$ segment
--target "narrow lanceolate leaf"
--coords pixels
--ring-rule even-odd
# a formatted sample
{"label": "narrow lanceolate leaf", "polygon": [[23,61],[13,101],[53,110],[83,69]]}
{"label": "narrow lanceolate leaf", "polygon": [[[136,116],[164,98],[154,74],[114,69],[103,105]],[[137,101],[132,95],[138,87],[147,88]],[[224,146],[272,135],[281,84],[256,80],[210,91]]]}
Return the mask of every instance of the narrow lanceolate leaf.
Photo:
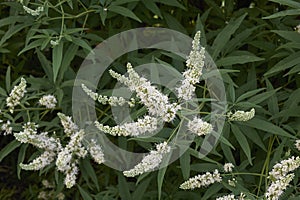
{"label": "narrow lanceolate leaf", "polygon": [[52,64],[53,70],[52,68],[53,72],[53,81],[55,82],[60,68],[61,66],[62,59],[63,55],[63,42],[61,41],[58,45],[53,47],[52,54]]}
{"label": "narrow lanceolate leaf", "polygon": [[254,118],[248,121],[242,123],[244,124],[257,129],[260,130],[273,134],[290,138],[296,139],[296,137],[290,134],[278,126],[275,125],[270,122],[267,121],[262,119],[256,118]]}
{"label": "narrow lanceolate leaf", "polygon": [[299,51],[295,53],[294,53],[287,57],[283,59],[275,65],[268,71],[264,74],[264,76],[268,76],[273,75],[278,72],[285,70],[294,66],[300,63],[300,51]]}
{"label": "narrow lanceolate leaf", "polygon": [[109,5],[108,10],[124,16],[127,17],[131,18],[141,23],[142,22],[132,11],[127,8],[119,6],[110,6]]}
{"label": "narrow lanceolate leaf", "polygon": [[4,157],[5,158],[9,153],[10,153],[20,146],[22,144],[16,140],[14,140],[11,142],[3,148],[1,149],[0,154],[0,163]]}
{"label": "narrow lanceolate leaf", "polygon": [[230,56],[223,58],[220,59],[216,62],[217,66],[227,66],[237,64],[243,64],[251,62],[261,61],[265,59],[256,56],[246,55],[241,55],[239,56]]}
{"label": "narrow lanceolate leaf", "polygon": [[187,180],[189,178],[190,174],[190,155],[188,151],[186,151],[180,158],[180,165],[182,173],[184,179]]}
{"label": "narrow lanceolate leaf", "polygon": [[263,17],[263,19],[273,19],[275,18],[288,16],[293,15],[299,15],[300,11],[300,9],[290,9],[292,10],[287,10],[281,11],[266,17]]}
{"label": "narrow lanceolate leaf", "polygon": [[233,124],[231,124],[231,128],[232,132],[240,145],[243,151],[247,157],[250,164],[252,165],[251,154],[251,150],[248,142],[246,138],[239,128],[239,127]]}
{"label": "narrow lanceolate leaf", "polygon": [[[290,41],[297,43],[298,42],[299,44],[300,40],[300,34],[298,32],[294,31],[288,31],[276,30],[272,30],[272,32],[273,32]],[[300,10],[299,8],[299,12],[300,14]]]}
{"label": "narrow lanceolate leaf", "polygon": [[300,9],[300,3],[296,1],[292,0],[270,0],[270,1],[284,5],[286,5],[293,8],[297,8]]}
{"label": "narrow lanceolate leaf", "polygon": [[246,16],[247,14],[246,12],[245,14],[236,19],[230,21],[227,25],[218,35],[214,41],[212,47],[213,51],[212,58],[215,59],[223,49],[226,45],[228,41],[229,41],[231,37],[239,27]]}
{"label": "narrow lanceolate leaf", "polygon": [[84,200],[93,200],[93,199],[89,194],[88,192],[87,192],[82,188],[78,185],[77,186],[78,188],[81,196],[83,199]]}

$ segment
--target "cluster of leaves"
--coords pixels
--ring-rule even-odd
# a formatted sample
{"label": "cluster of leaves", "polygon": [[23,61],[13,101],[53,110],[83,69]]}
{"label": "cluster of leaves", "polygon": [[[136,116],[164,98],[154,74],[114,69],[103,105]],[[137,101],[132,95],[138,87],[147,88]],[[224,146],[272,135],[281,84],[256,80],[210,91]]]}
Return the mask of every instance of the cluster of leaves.
{"label": "cluster of leaves", "polygon": [[[140,0],[100,0],[24,1],[23,4],[33,9],[44,5],[44,11],[38,16],[32,16],[24,11],[21,2],[9,1],[0,3],[0,51],[1,55],[0,72],[0,107],[4,109],[5,99],[18,78],[25,75],[30,86],[28,90],[33,92],[28,101],[33,101],[45,93],[54,94],[58,99],[58,107],[51,113],[46,110],[25,110],[17,115],[4,115],[19,129],[24,121],[33,120],[46,130],[62,132],[58,125],[59,121],[55,113],[59,111],[65,113],[71,113],[71,91],[77,71],[83,59],[93,47],[110,36],[132,28],[143,27],[166,27],[192,36],[199,29],[202,33],[201,43],[210,54],[222,73],[226,88],[229,110],[248,110],[254,106],[257,116],[249,122],[225,122],[222,140],[206,158],[199,158],[197,152],[202,140],[196,141],[180,159],[167,167],[155,172],[141,176],[137,179],[127,179],[119,172],[104,166],[95,165],[87,159],[81,161],[80,166],[81,173],[76,189],[64,189],[61,175],[52,168],[46,169],[39,173],[22,172],[17,164],[30,157],[36,150],[13,141],[13,137],[0,137],[0,155],[1,191],[3,198],[17,198],[35,199],[40,191],[41,180],[48,179],[57,183],[56,193],[63,191],[67,198],[88,200],[96,199],[213,199],[223,194],[244,192],[256,199],[264,193],[269,181],[266,177],[273,165],[282,159],[299,154],[294,145],[295,138],[299,138],[300,92],[299,87],[300,57],[300,32],[294,29],[300,22],[299,14],[300,3],[292,0],[206,0],[202,1],[192,0],[156,0],[152,1]],[[231,162],[236,166],[235,170],[242,173],[236,176],[236,188],[225,183],[216,184],[208,188],[191,191],[183,191],[178,188],[183,181],[195,174],[219,168],[226,162]],[[146,51],[137,57],[138,52],[132,52],[114,62],[113,66],[120,66],[129,61],[137,65],[149,62],[155,57],[157,62],[165,59],[178,70],[182,70],[184,63],[165,53],[156,50],[150,53]],[[298,172],[294,180],[282,199],[296,199],[300,196],[298,188]],[[101,85],[102,88],[111,88],[109,74]],[[126,147],[127,142],[122,138],[116,141],[121,147]],[[105,106],[100,110],[109,110]]]}

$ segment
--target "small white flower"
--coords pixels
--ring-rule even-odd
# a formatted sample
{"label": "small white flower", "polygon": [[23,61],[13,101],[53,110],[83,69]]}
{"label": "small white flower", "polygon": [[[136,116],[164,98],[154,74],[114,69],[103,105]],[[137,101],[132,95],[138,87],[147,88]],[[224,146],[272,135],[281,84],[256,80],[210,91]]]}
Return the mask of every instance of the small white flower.
{"label": "small white flower", "polygon": [[279,163],[275,164],[272,169],[270,173],[269,171],[269,178],[272,180],[281,179],[281,178],[286,176],[289,172],[291,172],[300,167],[300,157],[297,156],[296,159],[293,155],[292,157],[285,160],[283,160]]}
{"label": "small white flower", "polygon": [[52,163],[55,159],[56,153],[52,151],[44,151],[38,158],[34,159],[31,163],[27,164],[20,163],[20,167],[24,170],[39,170],[47,166]]}
{"label": "small white flower", "polygon": [[19,85],[15,86],[14,87],[11,91],[9,96],[6,99],[7,107],[8,105],[10,113],[13,113],[14,111],[14,107],[20,104],[20,100],[24,97],[24,95],[26,92],[26,80],[23,78],[21,78],[21,81]]}
{"label": "small white flower", "polygon": [[39,104],[44,106],[49,109],[51,109],[55,108],[57,101],[55,97],[56,96],[50,95],[45,95],[40,99],[39,100]]}
{"label": "small white flower", "polygon": [[208,123],[202,120],[201,118],[195,117],[193,120],[188,122],[187,126],[189,130],[193,133],[198,135],[199,136],[206,135],[212,132],[213,129],[211,124]]}
{"label": "small white flower", "polygon": [[232,180],[228,180],[228,184],[233,187],[236,187],[236,184],[237,182],[235,178],[230,179]]}
{"label": "small white flower", "polygon": [[231,111],[227,113],[228,120],[231,121],[248,121],[254,117],[255,115],[255,110],[253,107],[251,110],[247,112],[243,111],[241,111],[239,110],[234,113],[231,112]]}
{"label": "small white flower", "polygon": [[222,180],[222,178],[218,170],[215,170],[213,173],[207,172],[205,174],[201,175],[196,175],[196,176],[191,178],[180,185],[180,188],[185,190],[188,189],[193,189],[197,188],[206,187],[216,182],[221,182]]}
{"label": "small white flower", "polygon": [[50,40],[50,45],[53,47],[59,45],[60,39],[56,39],[54,40]]}
{"label": "small white flower", "polygon": [[12,127],[10,125],[11,123],[8,119],[7,122],[3,124],[2,123],[1,130],[4,131],[4,135],[7,135],[12,134]]}
{"label": "small white flower", "polygon": [[143,173],[151,171],[158,167],[162,161],[164,155],[170,152],[171,148],[167,144],[167,142],[162,142],[164,143],[158,144],[156,146],[156,151],[150,151],[150,154],[149,154],[143,158],[141,162],[134,167],[134,168],[127,171],[124,171],[123,174],[128,177],[133,177]]}
{"label": "small white flower", "polygon": [[228,172],[232,172],[232,171],[234,167],[235,166],[231,163],[225,163],[224,166],[224,171],[228,173]]}

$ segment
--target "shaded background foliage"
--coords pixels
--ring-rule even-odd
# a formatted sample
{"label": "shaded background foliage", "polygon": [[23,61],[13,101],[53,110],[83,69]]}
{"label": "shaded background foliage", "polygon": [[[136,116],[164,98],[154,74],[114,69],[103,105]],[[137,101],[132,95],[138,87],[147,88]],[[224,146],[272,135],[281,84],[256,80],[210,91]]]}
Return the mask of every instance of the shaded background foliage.
{"label": "shaded background foliage", "polygon": [[[258,114],[254,119],[245,123],[226,122],[222,135],[231,143],[220,142],[206,159],[198,159],[196,152],[201,140],[195,142],[181,158],[167,168],[136,178],[124,178],[122,174],[103,165],[99,166],[85,158],[80,164],[81,173],[76,187],[69,190],[63,188],[62,176],[51,168],[36,172],[20,171],[16,164],[33,154],[36,149],[24,145],[18,146],[15,150],[4,148],[13,140],[12,136],[1,137],[0,149],[5,149],[9,155],[2,150],[0,154],[0,199],[35,199],[40,191],[45,190],[41,185],[42,179],[49,179],[56,183],[55,191],[64,193],[67,199],[158,199],[158,195],[162,199],[211,199],[226,193],[237,193],[242,190],[259,196],[263,194],[267,185],[266,179],[253,173],[267,175],[272,166],[282,159],[298,153],[294,146],[294,139],[299,137],[300,93],[299,87],[300,57],[300,33],[296,26],[300,24],[299,10],[300,2],[291,0],[202,0],[156,0],[152,1],[140,0],[79,0],[58,1],[24,1],[27,6],[35,8],[39,5],[45,5],[45,12],[37,17],[25,13],[20,3],[15,1],[2,1],[0,5],[0,52],[1,56],[0,69],[0,93],[1,107],[3,108],[7,94],[20,76],[28,76],[29,91],[36,91],[37,95],[41,93],[54,93],[58,98],[58,108],[41,121],[46,129],[61,131],[55,113],[58,111],[71,114],[71,92],[73,81],[81,63],[89,51],[106,38],[126,30],[139,27],[166,27],[193,36],[197,30],[202,30],[201,43],[212,56],[223,75],[230,109],[250,110],[253,106]],[[248,173],[237,177],[238,181],[236,189],[226,184],[214,185],[208,188],[191,191],[182,191],[177,188],[187,178],[200,172],[212,171],[226,162],[235,163],[237,171]],[[166,60],[177,69],[182,69],[183,63],[173,56],[166,57],[164,53],[155,50],[151,52],[133,52],[122,57],[113,63],[112,67],[123,65],[128,61],[138,64],[146,63],[154,57],[158,60]],[[286,192],[284,199],[299,199],[298,172],[292,186]],[[23,116],[11,116],[14,122],[21,122]],[[59,39],[59,44],[54,47],[49,41]],[[100,86],[109,88],[110,80],[107,76],[107,83]],[[39,119],[39,112],[32,114],[34,119]],[[115,140],[121,144],[122,140]]]}

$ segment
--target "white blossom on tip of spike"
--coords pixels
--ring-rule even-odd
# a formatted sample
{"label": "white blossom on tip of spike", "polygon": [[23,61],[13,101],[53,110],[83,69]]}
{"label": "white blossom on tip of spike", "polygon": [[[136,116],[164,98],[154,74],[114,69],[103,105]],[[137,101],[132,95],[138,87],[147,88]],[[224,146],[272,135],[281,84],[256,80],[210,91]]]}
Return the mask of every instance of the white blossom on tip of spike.
{"label": "white blossom on tip of spike", "polygon": [[97,100],[100,103],[104,105],[108,104],[112,106],[118,106],[116,105],[122,106],[126,103],[130,105],[132,105],[133,102],[129,101],[131,102],[126,101],[123,97],[110,96],[112,97],[101,95],[100,95],[94,92],[88,88],[83,84],[81,86],[85,93],[95,101]]}
{"label": "white blossom on tip of spike", "polygon": [[128,77],[121,75],[117,73],[112,70],[109,71],[112,77],[117,79],[120,82],[126,85],[131,91],[135,91],[137,95],[140,99],[142,104],[146,106],[150,114],[154,116],[161,117],[164,121],[168,122],[172,121],[175,117],[177,111],[182,108],[176,103],[169,104],[168,97],[160,92],[156,87],[152,86],[150,82],[146,79],[138,75],[134,70],[130,63],[128,63],[127,66]]}
{"label": "white blossom on tip of spike", "polygon": [[20,163],[20,167],[24,170],[39,170],[47,166],[53,162],[55,160],[56,154],[54,151],[44,151],[40,156],[34,159],[31,163],[27,164]]}
{"label": "white blossom on tip of spike", "polygon": [[289,172],[291,172],[300,167],[300,157],[298,156],[295,158],[293,155],[292,157],[285,160],[283,160],[279,163],[275,164],[272,169],[269,173],[269,178],[272,180],[281,179],[281,178],[286,176]]}
{"label": "white blossom on tip of spike", "polygon": [[26,80],[23,78],[21,78],[21,81],[19,85],[15,86],[14,87],[11,91],[9,95],[6,99],[7,107],[8,105],[10,113],[13,113],[14,111],[14,107],[20,104],[20,100],[24,97],[24,95],[26,92]]}
{"label": "white blossom on tip of spike", "polygon": [[23,4],[23,8],[25,11],[26,12],[31,15],[33,16],[37,16],[41,14],[40,13],[44,11],[44,7],[43,6],[39,6],[38,8],[34,10],[24,5]]}
{"label": "white blossom on tip of spike", "polygon": [[143,173],[152,171],[153,170],[159,166],[162,161],[164,155],[170,152],[171,148],[171,147],[167,145],[167,141],[156,145],[156,150],[150,151],[150,154],[149,154],[143,158],[141,162],[135,166],[134,167],[134,168],[127,171],[124,171],[123,174],[128,177],[133,177]]}
{"label": "white blossom on tip of spike", "polygon": [[184,78],[181,82],[181,84],[177,89],[179,99],[180,98],[185,99],[183,100],[188,100],[192,99],[192,95],[194,94],[195,90],[196,89],[194,85],[200,81],[200,79],[204,65],[205,55],[205,48],[201,47],[200,44],[200,36],[201,34],[199,30],[195,35],[192,44],[192,49],[186,61],[187,70],[183,73]]}
{"label": "white blossom on tip of spike", "polygon": [[243,111],[241,111],[239,110],[234,113],[231,112],[231,111],[227,113],[228,120],[231,121],[247,121],[251,119],[255,116],[255,110],[253,107],[251,110],[247,112]]}
{"label": "white blossom on tip of spike", "polygon": [[93,138],[90,142],[89,148],[89,152],[91,156],[94,160],[96,163],[100,164],[104,162],[105,162],[103,150],[102,150],[101,146],[98,145],[94,139]]}
{"label": "white blossom on tip of spike", "polygon": [[278,200],[279,198],[283,193],[289,185],[289,184],[293,179],[295,175],[293,174],[289,174],[285,176],[284,176],[279,179],[275,180],[277,181],[272,181],[265,194],[266,199],[269,200]]}
{"label": "white blossom on tip of spike", "polygon": [[79,170],[77,165],[75,163],[71,163],[73,164],[69,167],[71,168],[67,170],[65,174],[66,174],[66,176],[64,182],[66,186],[66,188],[70,188],[74,186],[76,183],[77,175]]}
{"label": "white blossom on tip of spike", "polygon": [[58,115],[61,121],[62,126],[63,124],[64,132],[65,132],[67,136],[71,136],[73,134],[78,131],[78,126],[73,122],[71,117],[69,116],[67,116],[62,113],[58,113],[57,115]]}
{"label": "white blossom on tip of spike", "polygon": [[49,109],[51,109],[55,108],[56,104],[57,104],[57,100],[56,100],[55,96],[48,94],[50,95],[45,95],[40,99],[39,100],[39,104],[44,106]]}
{"label": "white blossom on tip of spike", "polygon": [[196,175],[196,176],[189,179],[180,185],[180,188],[185,190],[188,189],[193,189],[197,188],[206,187],[216,182],[221,182],[222,180],[222,178],[218,170],[215,170],[213,173],[207,172],[205,174],[201,175]]}
{"label": "white blossom on tip of spike", "polygon": [[188,122],[187,126],[190,131],[195,134],[199,136],[206,135],[212,132],[213,129],[211,124],[208,123],[202,120],[201,118],[195,117],[193,120]]}
{"label": "white blossom on tip of spike", "polygon": [[232,171],[234,167],[235,166],[231,163],[225,163],[223,169],[224,167],[224,171],[227,172],[232,172]]}
{"label": "white blossom on tip of spike", "polygon": [[157,118],[146,115],[142,118],[140,118],[135,122],[127,123],[120,125],[119,125],[112,127],[107,126],[102,124],[97,121],[95,121],[95,125],[98,129],[99,130],[114,136],[137,136],[142,135],[146,133],[150,133],[156,130],[158,126],[158,122]]}

